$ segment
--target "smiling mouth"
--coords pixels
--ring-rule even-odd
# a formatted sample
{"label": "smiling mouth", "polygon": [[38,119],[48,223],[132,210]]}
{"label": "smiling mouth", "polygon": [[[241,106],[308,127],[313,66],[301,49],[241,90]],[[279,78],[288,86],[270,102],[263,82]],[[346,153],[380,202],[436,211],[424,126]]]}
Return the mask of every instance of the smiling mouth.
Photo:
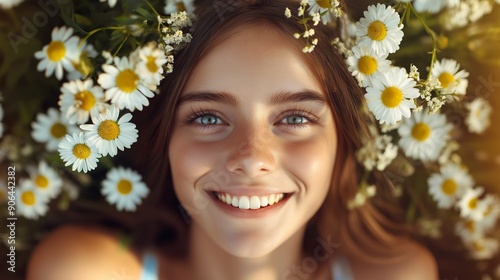
{"label": "smiling mouth", "polygon": [[261,196],[239,196],[233,195],[226,193],[213,191],[212,194],[215,198],[222,202],[235,208],[246,210],[255,210],[277,204],[288,198],[290,194],[286,193],[273,194]]}

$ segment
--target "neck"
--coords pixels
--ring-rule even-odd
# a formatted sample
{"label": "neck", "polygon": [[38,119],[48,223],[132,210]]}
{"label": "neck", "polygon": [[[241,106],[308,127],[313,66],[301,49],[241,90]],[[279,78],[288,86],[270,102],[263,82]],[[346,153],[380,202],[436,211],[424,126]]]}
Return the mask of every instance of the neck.
{"label": "neck", "polygon": [[281,245],[267,255],[261,257],[247,258],[239,257],[232,255],[219,246],[208,236],[193,223],[191,230],[190,243],[191,268],[194,274],[194,279],[199,280],[226,280],[239,279],[243,280],[264,279],[274,280],[281,279],[286,279],[287,274],[293,275],[293,271],[300,265],[301,261],[304,257],[302,253],[302,245],[304,234],[304,230],[300,230]]}

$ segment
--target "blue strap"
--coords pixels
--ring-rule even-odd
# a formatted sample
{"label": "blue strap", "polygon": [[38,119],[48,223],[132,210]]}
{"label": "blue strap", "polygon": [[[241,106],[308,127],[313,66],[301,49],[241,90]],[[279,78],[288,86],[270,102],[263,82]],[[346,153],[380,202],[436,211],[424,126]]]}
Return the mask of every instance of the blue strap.
{"label": "blue strap", "polygon": [[332,271],[333,279],[336,280],[354,280],[354,277],[350,268],[349,262],[348,261],[345,257],[341,256],[337,258],[336,258],[334,262],[332,267]]}
{"label": "blue strap", "polygon": [[153,254],[149,253],[145,253],[143,257],[143,269],[140,280],[158,280],[158,262],[156,258]]}

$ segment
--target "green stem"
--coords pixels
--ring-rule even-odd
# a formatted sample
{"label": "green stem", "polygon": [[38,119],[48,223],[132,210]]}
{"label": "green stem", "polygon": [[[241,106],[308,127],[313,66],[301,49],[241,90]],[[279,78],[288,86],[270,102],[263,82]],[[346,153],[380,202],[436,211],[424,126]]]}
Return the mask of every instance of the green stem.
{"label": "green stem", "polygon": [[130,33],[128,33],[124,40],[121,43],[118,47],[114,54],[112,55],[115,56],[116,56],[123,46],[124,44],[128,39],[130,35]]}
{"label": "green stem", "polygon": [[155,14],[156,16],[160,16],[160,15],[155,9],[149,1],[146,0],[144,1]]}
{"label": "green stem", "polygon": [[116,26],[111,26],[107,27],[103,27],[97,28],[89,32],[81,41],[78,47],[80,48],[86,41],[89,37],[96,33],[100,31],[107,30],[119,30],[124,29],[124,27]]}

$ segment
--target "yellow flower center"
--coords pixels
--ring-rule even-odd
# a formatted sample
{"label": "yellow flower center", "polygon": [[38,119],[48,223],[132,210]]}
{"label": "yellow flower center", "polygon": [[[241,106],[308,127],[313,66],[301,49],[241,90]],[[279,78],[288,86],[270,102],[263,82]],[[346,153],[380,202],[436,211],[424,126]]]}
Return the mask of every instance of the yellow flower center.
{"label": "yellow flower center", "polygon": [[41,175],[37,175],[34,181],[37,187],[44,188],[48,187],[49,183],[49,181],[46,176]]}
{"label": "yellow flower center", "polygon": [[421,122],[414,125],[412,131],[412,137],[416,140],[421,141],[425,141],[430,135],[431,131],[430,127],[426,124]]}
{"label": "yellow flower center", "polygon": [[111,120],[104,120],[99,126],[97,130],[100,137],[108,141],[116,139],[120,134],[120,128],[116,122]]}
{"label": "yellow flower center", "polygon": [[136,90],[138,85],[139,79],[138,75],[133,71],[129,69],[127,69],[122,71],[117,75],[116,80],[116,84],[118,88],[122,91],[126,93],[130,93]]}
{"label": "yellow flower center", "polygon": [[486,248],[483,245],[478,242],[472,242],[473,249],[476,251],[482,251]]}
{"label": "yellow flower center", "polygon": [[385,39],[387,34],[387,29],[385,24],[380,21],[376,20],[378,21],[373,21],[368,27],[368,35],[372,40],[377,41],[381,41]]}
{"label": "yellow flower center", "polygon": [[381,100],[384,105],[389,108],[394,108],[398,106],[401,102],[403,98],[403,94],[401,90],[398,88],[393,86],[389,86],[391,87],[387,87],[382,93],[381,96]]}
{"label": "yellow flower center", "polygon": [[58,62],[64,58],[66,54],[66,48],[63,42],[59,41],[54,41],[49,44],[49,45],[47,49],[47,56],[51,61]]}
{"label": "yellow flower center", "polygon": [[184,4],[181,0],[181,2],[179,2],[176,4],[178,12],[179,11],[186,11],[186,9]]}
{"label": "yellow flower center", "polygon": [[440,82],[442,87],[444,88],[448,87],[451,83],[453,83],[455,79],[453,75],[447,72],[444,72],[440,74],[438,78]]}
{"label": "yellow flower center", "polygon": [[91,150],[87,145],[79,143],[74,146],[72,151],[75,157],[76,157],[79,159],[87,159],[91,154]]}
{"label": "yellow flower center", "polygon": [[477,206],[478,199],[476,198],[474,198],[470,200],[468,204],[469,208],[471,209],[475,209]]}
{"label": "yellow flower center", "polygon": [[316,0],[316,3],[322,8],[327,9],[331,7],[331,3],[330,0]]}
{"label": "yellow flower center", "polygon": [[86,90],[79,92],[75,95],[75,100],[78,100],[80,103],[80,108],[86,111],[89,111],[94,107],[95,103],[95,99],[94,95],[90,92]]}
{"label": "yellow flower center", "polygon": [[362,56],[358,61],[358,67],[359,71],[366,75],[372,75],[377,69],[378,65],[377,60],[370,56]]}
{"label": "yellow flower center", "polygon": [[31,191],[25,191],[21,196],[21,200],[25,205],[32,206],[36,203],[36,198],[33,192]]}
{"label": "yellow flower center", "polygon": [[125,179],[123,179],[118,182],[117,187],[118,192],[123,195],[126,195],[130,193],[132,189],[132,185],[130,181]]}
{"label": "yellow flower center", "polygon": [[147,56],[147,61],[146,65],[148,70],[153,73],[155,73],[157,72],[159,68],[156,64],[155,61],[155,57],[153,56]]}
{"label": "yellow flower center", "polygon": [[474,233],[475,231],[475,229],[474,222],[470,220],[467,220],[465,223],[465,227],[468,231],[469,229],[469,232]]}
{"label": "yellow flower center", "polygon": [[452,195],[455,194],[457,187],[457,185],[455,181],[451,179],[447,179],[442,183],[441,187],[443,192],[448,195]]}
{"label": "yellow flower center", "polygon": [[54,123],[51,128],[50,131],[51,135],[55,138],[57,139],[61,138],[67,134],[67,129],[65,125],[61,123]]}

